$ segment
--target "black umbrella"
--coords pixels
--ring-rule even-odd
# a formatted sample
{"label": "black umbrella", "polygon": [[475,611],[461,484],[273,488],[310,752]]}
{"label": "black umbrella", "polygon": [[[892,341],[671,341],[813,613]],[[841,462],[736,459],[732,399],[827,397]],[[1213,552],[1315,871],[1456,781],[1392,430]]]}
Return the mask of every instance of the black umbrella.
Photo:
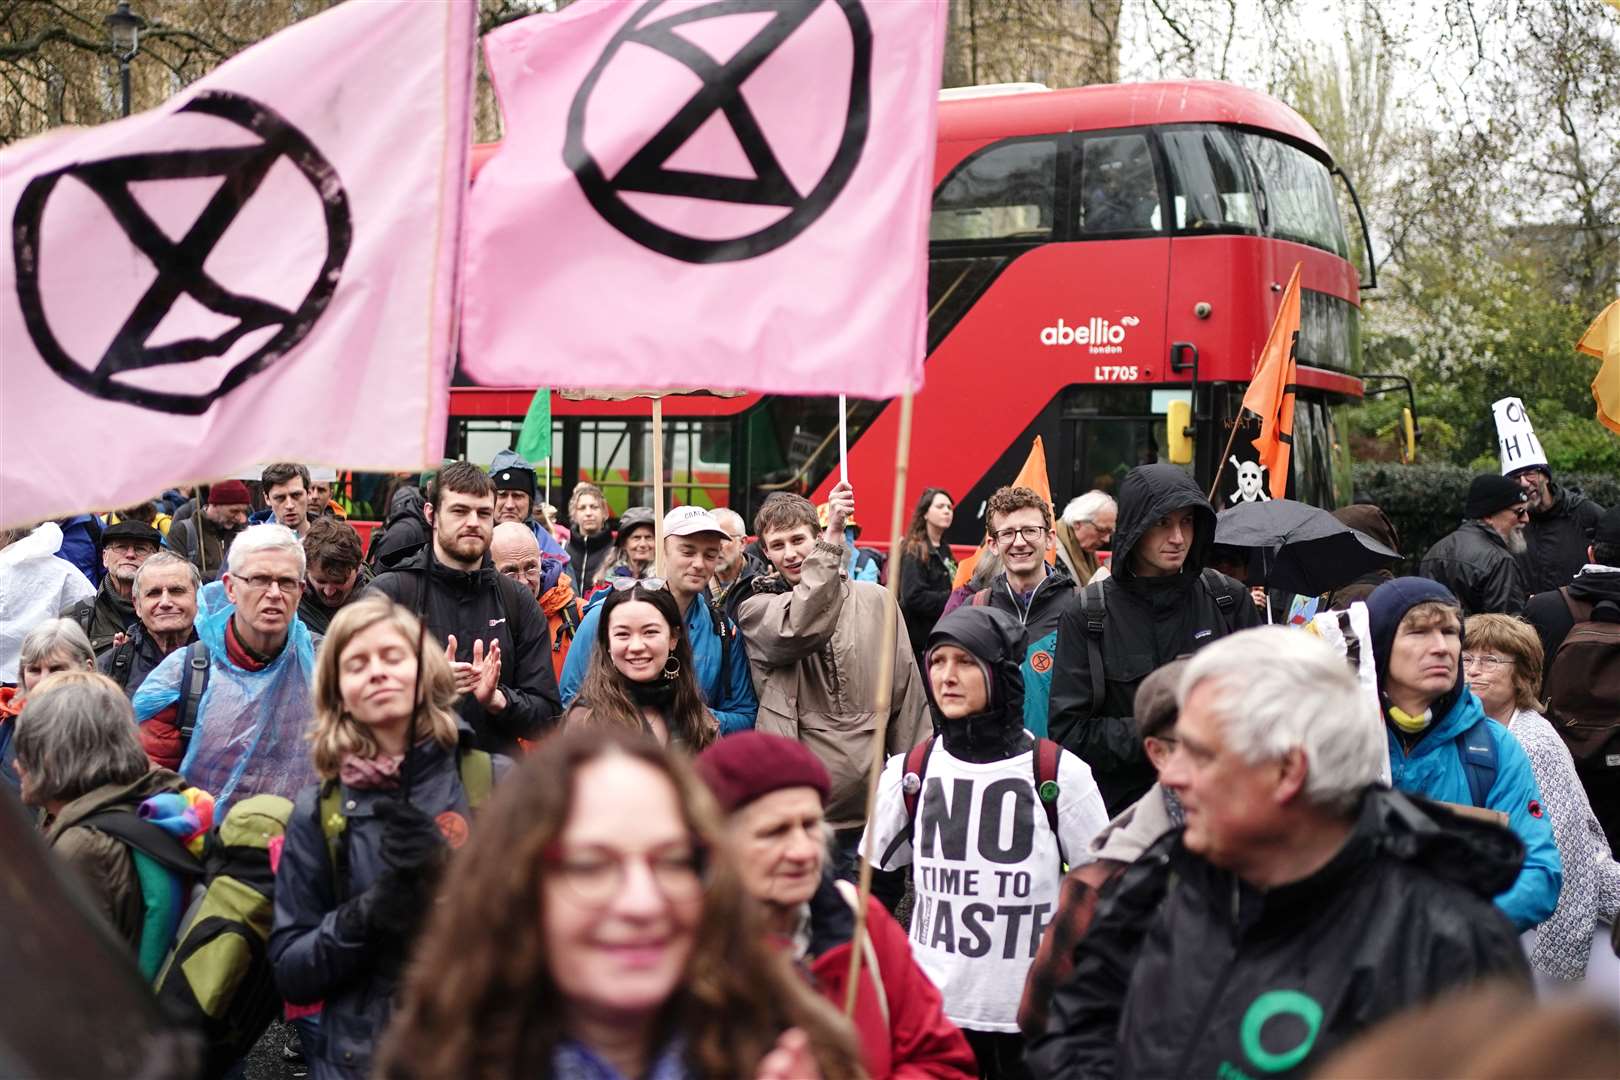
{"label": "black umbrella", "polygon": [[1402,556],[1378,541],[1338,520],[1328,511],[1292,500],[1277,499],[1240,504],[1219,514],[1214,543],[1251,550],[1251,570],[1267,586],[1306,596],[1322,595],[1399,560]]}

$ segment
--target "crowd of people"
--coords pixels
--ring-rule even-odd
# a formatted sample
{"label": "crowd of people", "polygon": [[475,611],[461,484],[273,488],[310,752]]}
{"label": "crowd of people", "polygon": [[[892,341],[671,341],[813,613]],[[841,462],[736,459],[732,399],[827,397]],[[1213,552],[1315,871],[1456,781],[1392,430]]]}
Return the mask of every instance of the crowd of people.
{"label": "crowd of people", "polygon": [[[263,909],[233,908],[240,933],[260,935],[202,1016],[208,1075],[233,1076],[274,1014],[289,1019],[316,1078],[552,1075],[572,1078],[1292,1076],[1392,1058],[1390,1027],[1476,984],[1597,1002],[1598,1076],[1620,1050],[1620,517],[1555,484],[1545,465],[1473,481],[1458,529],[1421,556],[1416,577],[1385,569],[1334,588],[1307,626],[1263,626],[1274,598],[1216,547],[1217,512],[1182,468],[1154,463],[1056,509],[1027,486],[992,493],[971,576],[947,540],[958,510],[949,491],[925,489],[891,559],[857,544],[855,491],[840,482],[822,505],[778,491],[747,521],[731,509],[612,507],[600,486],[575,484],[562,521],[540,498],[535,467],[509,450],[486,466],[458,460],[395,490],[365,543],[320,471],[287,462],[169,501],[0,535],[0,773],[160,998],[197,974],[188,906],[227,879],[256,881]],[[1344,522],[1395,547],[1389,516],[1365,504],[1337,511]]]}

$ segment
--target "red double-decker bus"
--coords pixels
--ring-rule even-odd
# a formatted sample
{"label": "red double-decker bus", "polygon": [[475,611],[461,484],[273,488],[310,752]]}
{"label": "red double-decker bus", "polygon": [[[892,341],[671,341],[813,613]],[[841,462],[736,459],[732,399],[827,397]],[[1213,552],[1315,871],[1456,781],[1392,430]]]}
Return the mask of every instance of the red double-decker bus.
{"label": "red double-decker bus", "polygon": [[[914,488],[944,486],[960,503],[950,542],[973,545],[982,537],[982,506],[990,492],[1016,475],[1036,434],[1044,438],[1056,504],[1095,487],[1112,488],[1133,465],[1169,459],[1168,421],[1175,401],[1191,403],[1192,476],[1209,486],[1291,269],[1301,263],[1303,289],[1291,495],[1332,507],[1350,500],[1349,455],[1341,410],[1363,394],[1359,337],[1360,287],[1334,185],[1339,173],[1321,139],[1296,112],[1267,95],[1218,82],[1171,82],[1071,89],[979,88],[942,94],[931,228],[926,385],[916,398],[911,472]],[[666,399],[666,463],[671,501],[733,506],[749,518],[767,493],[790,489],[820,501],[837,477],[837,399],[757,395],[723,398],[699,393]],[[555,397],[552,499],[561,505],[575,481],[603,484],[615,509],[650,500],[650,403],[581,401]],[[849,465],[868,542],[886,540],[898,413],[896,402],[849,402]],[[447,454],[484,462],[514,442],[533,390],[457,387],[453,388]],[[1236,486],[1235,469],[1223,473],[1223,506]]]}

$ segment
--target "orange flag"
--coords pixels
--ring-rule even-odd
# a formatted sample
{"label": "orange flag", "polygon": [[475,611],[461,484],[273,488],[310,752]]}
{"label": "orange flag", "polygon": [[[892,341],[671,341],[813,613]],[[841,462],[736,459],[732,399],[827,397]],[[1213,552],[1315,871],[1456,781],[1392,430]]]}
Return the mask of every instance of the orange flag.
{"label": "orange flag", "polygon": [[1296,263],[1266,343],[1260,355],[1251,384],[1242,401],[1242,409],[1261,419],[1261,433],[1253,440],[1259,463],[1267,469],[1270,495],[1274,498],[1285,497],[1290,464],[1295,404],[1296,353],[1301,319],[1300,282],[1301,266]]}
{"label": "orange flag", "polygon": [[[1036,436],[1026,461],[1011,486],[1029,487],[1040,495],[1050,506],[1052,501],[1051,490],[1043,441],[1040,436]],[[983,546],[959,564],[952,589],[964,587],[969,581],[984,550]],[[1048,563],[1055,561],[1055,551],[1046,553]]]}
{"label": "orange flag", "polygon": [[1620,299],[1611,303],[1594,321],[1576,345],[1577,350],[1601,359],[1601,366],[1591,386],[1596,405],[1596,419],[1620,435]]}

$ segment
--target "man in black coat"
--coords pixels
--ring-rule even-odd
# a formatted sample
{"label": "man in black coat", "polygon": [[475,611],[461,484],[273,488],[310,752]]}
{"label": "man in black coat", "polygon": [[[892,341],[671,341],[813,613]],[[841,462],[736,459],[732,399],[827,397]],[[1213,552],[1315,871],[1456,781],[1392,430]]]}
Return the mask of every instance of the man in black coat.
{"label": "man in black coat", "polygon": [[1517,557],[1525,551],[1524,529],[1528,518],[1528,494],[1514,479],[1494,474],[1477,475],[1470,484],[1462,522],[1459,527],[1432,546],[1420,561],[1418,573],[1446,586],[1461,603],[1464,615],[1491,613],[1518,615],[1523,611],[1527,597]]}
{"label": "man in black coat", "polygon": [[1116,816],[1143,796],[1155,781],[1155,772],[1145,755],[1133,716],[1136,687],[1154,670],[1261,619],[1244,585],[1205,566],[1217,522],[1206,496],[1181,469],[1164,463],[1132,468],[1120,486],[1111,576],[1072,595],[1059,622],[1047,735],[1090,764],[1110,814]]}
{"label": "man in black coat", "polygon": [[1531,595],[1568,585],[1571,579],[1587,561],[1587,549],[1594,541],[1594,533],[1604,508],[1581,494],[1560,486],[1553,481],[1548,466],[1537,464],[1507,474],[1522,485],[1529,496],[1529,521],[1524,531],[1526,550],[1518,557],[1526,593]]}
{"label": "man in black coat", "polygon": [[162,537],[158,530],[143,522],[125,519],[105,528],[102,535],[101,559],[105,571],[96,596],[79,602],[62,611],[62,616],[76,621],[86,633],[97,656],[102,656],[112,647],[115,638],[137,619],[132,595],[133,583],[142,564],[160,549]]}
{"label": "man in black coat", "polygon": [[1286,627],[1263,627],[1236,635],[1194,656],[1180,682],[1176,742],[1160,779],[1180,800],[1187,824],[1161,837],[1105,892],[1089,930],[1076,947],[1074,973],[1054,994],[1045,1032],[1031,1042],[1027,1060],[1035,1077],[1258,1077],[1275,1080],[1308,1075],[1332,1051],[1381,1019],[1479,979],[1504,975],[1529,989],[1530,973],[1515,929],[1492,905],[1492,897],[1515,881],[1525,849],[1513,832],[1380,785],[1385,736],[1363,713],[1355,678],[1331,646]]}
{"label": "man in black coat", "polygon": [[533,739],[554,723],[560,712],[560,700],[551,661],[549,631],[543,614],[525,587],[498,573],[488,555],[494,520],[494,488],[486,472],[471,463],[460,461],[445,466],[432,486],[432,500],[423,506],[431,531],[431,542],[373,582],[371,588],[422,615],[436,642],[453,649],[452,668],[462,695],[459,712],[476,733],[479,749],[512,755],[518,738]]}

